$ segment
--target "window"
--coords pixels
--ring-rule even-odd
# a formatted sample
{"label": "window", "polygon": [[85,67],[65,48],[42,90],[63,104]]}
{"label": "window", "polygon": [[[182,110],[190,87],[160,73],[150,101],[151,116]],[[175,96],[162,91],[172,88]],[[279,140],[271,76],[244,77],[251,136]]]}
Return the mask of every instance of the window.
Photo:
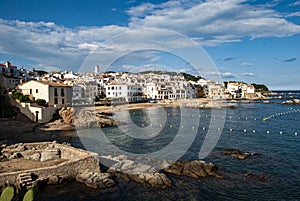
{"label": "window", "polygon": [[112,90],[114,90],[114,87],[111,87]]}
{"label": "window", "polygon": [[38,93],[38,89],[36,89],[36,93]]}
{"label": "window", "polygon": [[65,96],[64,89],[63,87],[61,90],[61,96],[64,97]]}
{"label": "window", "polygon": [[32,89],[30,89],[30,94],[32,94]]}
{"label": "window", "polygon": [[64,102],[64,97],[62,100],[62,104],[66,104]]}
{"label": "window", "polygon": [[[57,88],[55,88],[54,91],[54,96],[58,96]],[[56,102],[56,104],[57,104],[57,103]]]}
{"label": "window", "polygon": [[110,87],[108,87],[108,90],[110,90]]}
{"label": "window", "polygon": [[54,98],[54,104],[58,104],[58,98]]}
{"label": "window", "polygon": [[119,86],[119,90],[121,90],[121,86]]}

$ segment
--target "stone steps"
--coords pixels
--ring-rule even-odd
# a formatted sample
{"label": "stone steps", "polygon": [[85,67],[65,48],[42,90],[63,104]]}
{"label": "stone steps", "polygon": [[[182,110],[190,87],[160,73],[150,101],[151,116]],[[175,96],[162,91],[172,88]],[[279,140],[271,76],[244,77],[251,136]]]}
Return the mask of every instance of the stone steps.
{"label": "stone steps", "polygon": [[23,174],[19,174],[18,177],[20,185],[20,186],[24,186],[25,187],[28,189],[32,188],[34,184],[34,181],[32,179],[31,173],[21,173]]}

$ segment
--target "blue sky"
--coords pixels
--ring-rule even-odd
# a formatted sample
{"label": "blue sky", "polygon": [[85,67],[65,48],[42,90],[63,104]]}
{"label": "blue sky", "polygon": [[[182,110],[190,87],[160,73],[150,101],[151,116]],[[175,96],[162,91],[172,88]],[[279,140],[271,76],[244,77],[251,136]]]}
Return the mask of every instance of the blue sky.
{"label": "blue sky", "polygon": [[[273,0],[269,1],[255,0],[210,0],[206,1],[196,0],[173,0],[169,1],[155,0],[140,1],[132,0],[111,0],[107,1],[87,0],[60,1],[56,0],[0,0],[0,62],[10,61],[17,66],[50,70],[60,69],[65,70],[69,68],[75,71],[80,71],[84,62],[93,68],[95,64],[106,66],[116,60],[113,64],[125,70],[136,69],[150,69],[150,65],[165,66],[169,69],[175,69],[179,71],[192,72],[192,67],[188,65],[193,58],[172,53],[174,46],[178,49],[186,50],[187,46],[192,45],[191,40],[206,51],[216,66],[218,72],[223,80],[239,80],[251,83],[264,83],[272,89],[300,89],[300,0]],[[215,73],[203,68],[200,74],[205,77]],[[89,55],[96,51],[98,55],[88,62]],[[205,64],[209,59],[204,56],[203,52],[199,52]],[[195,47],[194,51],[201,51]],[[170,37],[166,41],[165,36]],[[168,31],[177,32],[172,34]],[[176,35],[181,33],[182,37]]]}

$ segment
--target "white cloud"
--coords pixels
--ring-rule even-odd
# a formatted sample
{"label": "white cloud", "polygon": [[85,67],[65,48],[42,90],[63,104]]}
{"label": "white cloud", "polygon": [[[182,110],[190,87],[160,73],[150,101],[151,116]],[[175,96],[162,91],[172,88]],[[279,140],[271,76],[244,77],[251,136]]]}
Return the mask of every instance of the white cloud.
{"label": "white cloud", "polygon": [[244,0],[213,0],[203,2],[193,3],[187,6],[183,2],[185,1],[169,1],[165,3],[155,5],[150,3],[144,4],[130,9],[126,12],[131,16],[130,28],[150,28],[152,27],[176,30],[190,37],[199,39],[198,41],[205,45],[213,45],[224,42],[238,41],[243,37],[247,36],[253,39],[263,37],[278,37],[289,36],[295,34],[300,33],[300,26],[286,20],[281,14],[274,10],[272,10],[272,6],[266,4],[264,5],[250,5]]}
{"label": "white cloud", "polygon": [[244,76],[248,76],[253,77],[251,76],[256,76],[256,74],[250,72],[246,72],[241,74]]}
{"label": "white cloud", "polygon": [[112,36],[128,30],[127,27],[112,26],[98,27],[79,27],[72,29],[66,28],[62,26],[59,26],[52,22],[26,22],[0,19],[0,53],[21,56],[34,61],[38,63],[42,63],[46,66],[67,67],[65,66],[79,67],[86,55],[100,46],[102,42]]}
{"label": "white cloud", "polygon": [[242,64],[241,62],[241,66],[254,66],[254,63],[247,62],[243,62]]}
{"label": "white cloud", "polygon": [[[291,13],[285,16],[288,17],[300,17],[300,11],[292,13]],[[299,3],[299,5],[300,5],[300,4]]]}

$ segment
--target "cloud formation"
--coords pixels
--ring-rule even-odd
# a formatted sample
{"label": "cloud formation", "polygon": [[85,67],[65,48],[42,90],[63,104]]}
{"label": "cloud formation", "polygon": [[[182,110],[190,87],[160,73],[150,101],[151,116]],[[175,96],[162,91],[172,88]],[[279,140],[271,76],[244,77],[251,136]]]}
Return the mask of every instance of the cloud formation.
{"label": "cloud formation", "polygon": [[237,58],[231,57],[226,57],[228,58],[224,58],[223,61],[224,62],[235,60]]}
{"label": "cloud formation", "polygon": [[292,62],[296,61],[296,58],[289,58],[287,59],[281,61],[283,62]]}
{"label": "cloud formation", "polygon": [[130,15],[130,19],[129,28],[147,28],[152,27],[176,30],[193,38],[203,45],[214,45],[226,42],[233,42],[241,40],[245,36],[252,39],[266,37],[282,37],[300,33],[300,26],[286,20],[283,15],[272,9],[272,4],[251,5],[246,0],[226,0],[222,1],[218,0],[204,1],[192,1],[192,3],[187,4],[185,0],[180,0],[176,1],[170,1],[160,4],[145,3],[127,10],[127,14]]}
{"label": "cloud formation", "polygon": [[246,76],[251,77],[256,76],[256,74],[250,72],[246,72],[241,74],[244,76]]}
{"label": "cloud formation", "polygon": [[254,63],[247,62],[243,62],[242,64],[241,62],[241,66],[254,66]]}

